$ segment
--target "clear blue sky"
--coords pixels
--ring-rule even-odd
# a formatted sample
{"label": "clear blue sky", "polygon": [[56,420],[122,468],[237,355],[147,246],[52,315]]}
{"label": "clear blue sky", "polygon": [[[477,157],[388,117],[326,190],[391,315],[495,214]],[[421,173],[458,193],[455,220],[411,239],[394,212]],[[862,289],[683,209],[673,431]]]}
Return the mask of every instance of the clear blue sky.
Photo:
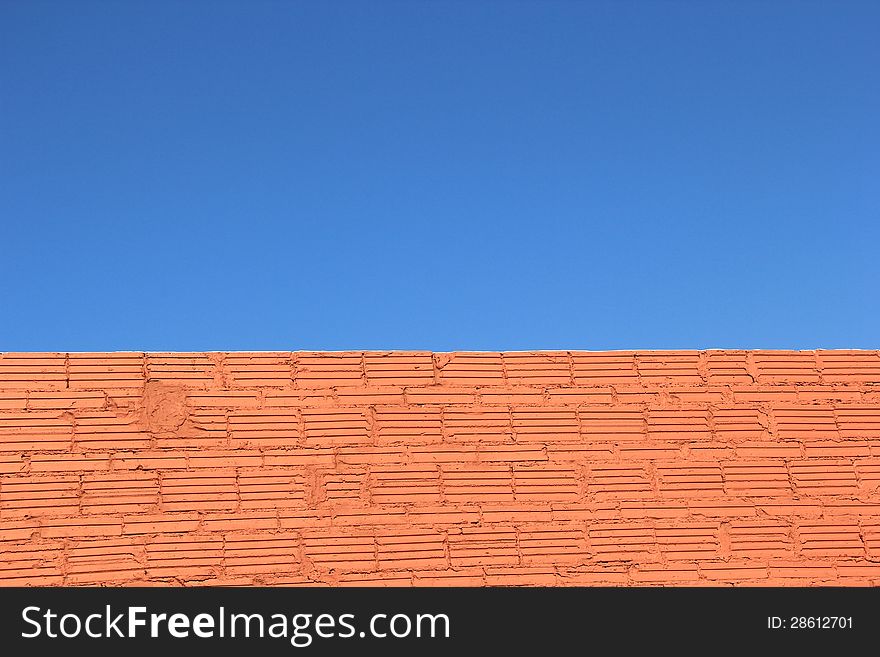
{"label": "clear blue sky", "polygon": [[45,2],[1,0],[0,22],[0,350],[405,349],[527,349],[880,347],[880,2],[521,2],[265,2]]}

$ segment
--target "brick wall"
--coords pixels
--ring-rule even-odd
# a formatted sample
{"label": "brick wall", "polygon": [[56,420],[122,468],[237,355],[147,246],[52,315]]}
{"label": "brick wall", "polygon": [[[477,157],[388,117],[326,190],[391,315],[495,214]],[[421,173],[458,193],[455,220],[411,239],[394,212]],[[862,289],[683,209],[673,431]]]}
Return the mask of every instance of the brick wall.
{"label": "brick wall", "polygon": [[186,584],[461,585],[880,584],[880,353],[872,351],[766,352],[710,351],[706,352],[402,353],[208,353],[0,354],[0,585]]}

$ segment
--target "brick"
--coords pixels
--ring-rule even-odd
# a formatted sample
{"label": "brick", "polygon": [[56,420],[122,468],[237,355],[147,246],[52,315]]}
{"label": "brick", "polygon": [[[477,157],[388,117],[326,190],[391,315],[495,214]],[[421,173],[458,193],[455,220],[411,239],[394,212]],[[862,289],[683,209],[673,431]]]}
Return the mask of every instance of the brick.
{"label": "brick", "polygon": [[171,535],[163,534],[152,538],[145,543],[147,573],[150,577],[163,578],[175,578],[203,580],[219,574],[222,570],[223,548],[223,534],[199,535],[195,534]]}
{"label": "brick", "polygon": [[672,410],[660,409],[650,409],[647,414],[647,425],[648,439],[661,441],[682,440],[701,440],[710,438],[709,421],[709,410],[693,409],[676,409]]}
{"label": "brick", "polygon": [[376,406],[375,411],[375,418],[378,435],[377,439],[380,444],[407,444],[411,445],[426,444],[442,442],[443,435],[440,409],[434,408],[415,409],[405,406]]}
{"label": "brick", "polygon": [[719,404],[728,402],[731,396],[730,390],[726,387],[710,387],[703,385],[695,385],[687,386],[678,385],[664,389],[664,393],[675,402],[680,402],[686,404]]}
{"label": "brick", "polygon": [[608,499],[624,499],[628,500],[641,499],[650,499],[655,497],[652,479],[646,466],[619,464],[621,465],[598,465],[590,467],[587,477],[587,489],[590,495],[597,500]]}
{"label": "brick", "polygon": [[341,408],[337,409],[303,409],[303,419],[306,443],[313,447],[328,446],[338,444],[362,444],[371,442],[367,413],[364,409],[352,408]]}
{"label": "brick", "polygon": [[532,449],[545,451],[549,460],[556,462],[595,462],[612,461],[617,458],[615,442],[591,442],[586,443],[582,442],[574,443],[550,444],[546,446],[539,444],[533,445]]}
{"label": "brick", "polygon": [[422,387],[405,387],[405,400],[407,404],[421,405],[428,404],[476,404],[477,394],[476,388],[470,387],[443,385],[434,385]]}
{"label": "brick", "polygon": [[[347,465],[368,465],[373,464],[377,465],[398,464],[406,463],[409,459],[406,446],[386,447],[359,446],[355,447],[340,447],[335,450],[336,461],[340,466]],[[325,456],[330,458],[324,465],[333,465],[333,452],[327,452]],[[431,447],[423,448],[427,453],[431,453]]]}
{"label": "brick", "polygon": [[217,409],[230,410],[253,409],[260,405],[260,393],[255,390],[222,390],[211,389],[203,391],[189,391],[186,396],[188,405],[194,409]]}
{"label": "brick", "polygon": [[23,519],[8,519],[4,518],[2,523],[0,523],[0,550],[5,550],[9,547],[4,547],[7,542],[29,540],[39,531],[40,525],[39,519],[31,517]]}
{"label": "brick", "polygon": [[746,498],[753,497],[763,497],[784,496],[793,493],[792,485],[786,462],[778,458],[769,458],[758,460],[734,460],[721,462],[721,466],[724,489],[727,494]]}
{"label": "brick", "polygon": [[637,384],[639,379],[636,367],[635,356],[633,352],[571,352],[573,383],[580,386],[628,384]]}
{"label": "brick", "polygon": [[774,580],[781,581],[792,580],[798,578],[811,582],[817,582],[835,579],[837,573],[833,562],[817,560],[769,560],[769,577]]}
{"label": "brick", "polygon": [[109,515],[108,516],[53,518],[48,518],[42,521],[39,529],[41,538],[106,537],[122,535],[123,522],[121,517]]}
{"label": "brick", "polygon": [[789,466],[793,483],[800,494],[814,496],[822,496],[854,494],[859,489],[853,462],[846,459],[813,459],[792,461]]}
{"label": "brick", "polygon": [[655,561],[659,554],[653,524],[641,522],[626,521],[617,523],[598,523],[592,524],[588,527],[589,539],[593,557],[598,562],[616,562],[620,561],[631,562],[647,561],[651,562]]}
{"label": "brick", "polygon": [[160,449],[207,449],[225,447],[231,442],[237,444],[236,440],[230,441],[227,430],[227,421],[226,412],[208,409],[194,409],[173,433],[168,431],[152,434],[152,439],[151,445]]}
{"label": "brick", "polygon": [[[57,394],[63,399],[67,396],[63,393],[45,393],[37,392],[29,393],[25,388],[17,389],[7,389],[5,390],[0,387],[0,411],[23,411],[29,408],[28,402],[31,395],[38,395]],[[38,405],[29,407],[36,409],[42,408]]]}
{"label": "brick", "polygon": [[803,444],[795,440],[778,440],[774,441],[747,441],[740,443],[734,445],[736,456],[742,459],[750,459],[759,458],[766,459],[789,458],[800,458],[803,454]]}
{"label": "brick", "polygon": [[0,452],[67,450],[71,448],[73,433],[73,420],[71,414],[58,411],[25,411],[21,412],[0,414]]}
{"label": "brick", "polygon": [[278,411],[260,410],[241,411],[230,414],[228,423],[233,447],[242,448],[276,447],[281,448],[299,445],[304,435],[301,413],[294,409]]}
{"label": "brick", "polygon": [[452,354],[438,354],[434,357],[438,381],[445,384],[470,386],[491,385],[504,382],[504,371],[501,354],[497,353],[477,352],[472,353],[460,352]]}
{"label": "brick", "polygon": [[445,499],[453,503],[513,501],[514,497],[513,485],[513,474],[509,466],[504,465],[484,464],[469,466],[448,465],[444,464],[440,468]]}
{"label": "brick", "polygon": [[129,353],[118,352],[110,354],[89,354],[85,353],[69,354],[67,371],[68,375],[69,388],[73,390],[81,389],[102,390],[137,388],[143,388],[145,380],[145,359],[144,354],[135,352]]}
{"label": "brick", "polygon": [[557,569],[558,579],[557,583],[562,586],[624,586],[628,584],[628,568],[623,565],[615,565],[607,564],[603,566],[597,565]]}
{"label": "brick", "polygon": [[481,516],[480,508],[472,505],[456,505],[445,504],[441,505],[420,505],[407,509],[407,521],[415,525],[431,525],[436,526],[459,525],[473,525],[479,523]]}
{"label": "brick", "polygon": [[223,359],[222,366],[227,378],[228,384],[237,388],[281,388],[291,386],[293,382],[293,359],[291,354],[286,352],[260,352],[256,353],[248,353],[226,354]]}
{"label": "brick", "polygon": [[565,525],[561,526],[542,524],[519,526],[518,544],[522,562],[526,565],[579,565],[589,560],[589,550],[584,529],[577,525]]}
{"label": "brick", "polygon": [[839,436],[833,408],[811,406],[780,406],[773,408],[772,414],[776,424],[778,437],[783,440],[796,439],[820,440],[827,439],[835,439]]}
{"label": "brick", "polygon": [[130,514],[157,510],[159,499],[159,480],[156,471],[130,471],[121,473],[113,472],[92,472],[82,475],[81,496],[82,509],[84,513],[93,514],[123,513]]}
{"label": "brick", "polygon": [[264,465],[268,467],[299,466],[333,466],[335,459],[333,450],[328,448],[295,448],[284,450],[267,450],[262,452],[262,460]]}
{"label": "brick", "polygon": [[769,570],[767,566],[755,561],[734,561],[714,562],[708,561],[699,563],[700,575],[711,581],[719,583],[724,582],[735,582],[743,580],[754,580],[765,579],[769,577]]}
{"label": "brick", "polygon": [[32,472],[89,472],[109,469],[110,459],[106,454],[36,454],[31,457],[30,468]]}
{"label": "brick", "polygon": [[624,517],[620,511],[620,503],[612,501],[561,503],[552,503],[550,519],[555,522],[563,522],[587,520],[603,520],[607,521]]}
{"label": "brick", "polygon": [[23,471],[27,467],[27,462],[21,453],[6,453],[0,452],[0,475],[15,474]]}
{"label": "brick", "polygon": [[209,386],[214,380],[216,365],[210,354],[190,353],[151,353],[146,356],[147,380],[186,387],[199,388]]}
{"label": "brick", "polygon": [[[496,386],[479,388],[479,398],[481,403],[485,405],[496,405],[503,406],[516,405],[539,406],[543,404],[546,396],[543,388],[536,386],[511,386]],[[565,400],[559,399],[558,404],[566,404]]]}
{"label": "brick", "polygon": [[744,386],[732,385],[731,388],[735,403],[757,404],[780,403],[797,403],[798,399],[798,387],[791,385],[766,385]]}
{"label": "brick", "polygon": [[679,585],[696,582],[700,579],[699,569],[695,564],[681,563],[663,565],[639,564],[632,567],[629,572],[630,580],[637,584],[675,584]]}
{"label": "brick", "polygon": [[240,468],[238,472],[237,490],[241,509],[246,510],[292,508],[305,508],[308,504],[308,498],[309,492],[305,474],[289,468]]}
{"label": "brick", "polygon": [[336,530],[309,532],[303,535],[303,551],[307,559],[319,570],[330,570],[342,572],[370,572],[378,569],[376,541],[373,532]]}
{"label": "brick", "polygon": [[660,442],[656,442],[652,444],[634,445],[626,445],[619,448],[620,457],[627,462],[634,461],[657,460],[676,460],[682,456],[682,446]]}
{"label": "brick", "polygon": [[341,353],[319,353],[301,353],[296,355],[295,362],[295,384],[301,388],[330,388],[338,386],[351,386],[364,381],[365,375],[363,360],[363,354],[357,352]]}
{"label": "brick", "polygon": [[[584,387],[557,387],[548,389],[547,394],[549,402],[554,405],[578,406],[583,405],[592,405],[613,404],[615,395],[611,388]],[[519,403],[528,403],[528,400],[518,400]],[[484,400],[486,396],[484,392],[481,396]],[[540,400],[534,400],[534,403],[540,403]]]}
{"label": "brick", "polygon": [[464,568],[476,566],[510,566],[519,564],[519,552],[517,542],[517,531],[513,528],[499,525],[491,527],[482,528],[466,527],[458,529],[449,529],[448,534],[448,541],[450,562],[453,568]]}
{"label": "brick", "polygon": [[444,570],[449,566],[445,548],[445,533],[430,529],[405,529],[392,532],[388,531],[380,532],[376,540],[378,563],[380,570],[400,570],[413,569],[426,570],[430,569]]}
{"label": "brick", "polygon": [[675,518],[686,517],[689,515],[689,510],[686,502],[665,501],[651,502],[644,502],[622,501],[619,506],[621,519]]}
{"label": "brick", "polygon": [[331,523],[330,516],[311,510],[278,509],[278,513],[279,525],[280,529],[312,529],[322,527],[329,527]]}
{"label": "brick", "polygon": [[771,519],[756,518],[745,520],[734,520],[729,523],[729,534],[730,552],[734,557],[749,559],[785,558],[793,558],[794,552],[793,525],[788,521],[781,519]]}
{"label": "brick", "polygon": [[139,450],[137,451],[119,452],[113,453],[109,461],[113,470],[145,470],[168,469],[187,469],[187,452],[176,450]]}
{"label": "brick", "polygon": [[743,352],[708,351],[706,357],[706,369],[709,382],[713,384],[747,384],[753,382],[753,377],[750,371],[747,354]]}
{"label": "brick", "polygon": [[640,379],[647,385],[666,385],[699,384],[703,382],[700,355],[695,352],[649,352],[636,354],[636,366]]}
{"label": "brick", "polygon": [[857,522],[840,519],[833,520],[805,520],[797,522],[797,530],[801,553],[809,557],[865,557],[865,549]]}
{"label": "brick", "polygon": [[336,400],[335,393],[332,389],[319,389],[300,389],[279,391],[275,390],[266,391],[263,397],[263,408],[270,409],[278,408],[293,409],[316,407],[326,407],[334,404]]}
{"label": "brick", "polygon": [[541,386],[570,385],[572,377],[571,365],[569,356],[566,352],[544,353],[521,352],[523,353],[507,353],[502,355],[505,370],[508,383],[515,385],[537,385]]}
{"label": "brick", "polygon": [[541,587],[556,586],[557,578],[554,568],[518,568],[486,567],[485,584],[489,586],[524,586]]}
{"label": "brick", "polygon": [[134,580],[143,580],[145,576],[145,551],[143,545],[124,538],[115,538],[111,539],[82,539],[72,542],[67,551],[67,575],[66,584],[71,585],[84,585],[110,582],[119,584]]}
{"label": "brick", "polygon": [[409,459],[415,463],[457,463],[478,462],[479,452],[477,446],[455,445],[446,445],[442,445],[427,447],[412,447],[408,449]]}
{"label": "brick", "polygon": [[235,511],[238,506],[238,488],[236,471],[231,469],[221,470],[214,469],[164,473],[160,480],[160,497],[162,510],[166,512],[187,511]]}
{"label": "brick", "polygon": [[74,448],[84,450],[108,450],[149,448],[152,440],[151,436],[137,417],[129,416],[119,416],[112,412],[89,411],[80,414],[77,418],[74,433]]}
{"label": "brick", "polygon": [[366,504],[368,495],[367,480],[367,473],[366,469],[339,471],[321,474],[323,501],[332,504]]}
{"label": "brick", "polygon": [[435,466],[415,466],[403,467],[382,466],[371,468],[370,500],[375,504],[438,504],[441,500],[441,480],[440,469]]}
{"label": "brick", "polygon": [[819,458],[823,457],[842,458],[867,457],[871,455],[870,443],[866,441],[850,440],[821,440],[819,441],[809,441],[804,443],[804,456],[808,458]]}
{"label": "brick", "polygon": [[655,534],[658,548],[661,555],[668,561],[702,561],[711,559],[718,555],[721,548],[719,523],[702,520],[686,522],[681,520],[660,520],[655,526]]}
{"label": "brick", "polygon": [[331,516],[331,525],[349,527],[370,527],[378,525],[404,525],[408,524],[407,512],[405,508],[397,507],[333,507],[329,512]]}
{"label": "brick", "polygon": [[815,352],[759,352],[754,352],[754,360],[758,375],[758,382],[783,383],[811,383],[820,381],[817,358]]}
{"label": "brick", "polygon": [[540,522],[545,521],[552,515],[552,507],[547,504],[533,503],[523,503],[518,501],[513,503],[501,504],[486,503],[481,504],[477,519],[482,518],[484,523],[509,523]]}
{"label": "brick", "polygon": [[880,381],[880,351],[827,351],[821,350],[816,353],[823,380],[830,382],[855,383],[875,383]]}
{"label": "brick", "polygon": [[711,412],[714,436],[723,441],[731,441],[738,442],[767,440],[770,419],[760,409],[744,406],[737,407],[724,407],[715,409]]}
{"label": "brick", "polygon": [[852,406],[837,405],[834,410],[836,422],[839,428],[841,438],[848,439],[876,439],[880,438],[880,405],[876,406]]}
{"label": "brick", "polygon": [[647,405],[656,405],[664,402],[664,394],[669,395],[669,392],[659,387],[654,387],[650,389],[641,386],[637,386],[617,384],[613,386],[613,394],[618,406],[636,408]]}
{"label": "brick", "polygon": [[48,354],[0,354],[0,583],[5,585],[524,586],[789,586],[796,585],[877,586],[880,577],[880,351],[767,352],[713,350],[673,352],[312,352]]}
{"label": "brick", "polygon": [[26,389],[33,390],[58,390],[66,388],[66,354],[51,354],[1,353],[0,358],[0,389],[7,390],[11,389],[16,390]]}
{"label": "brick", "polygon": [[443,426],[445,434],[449,440],[457,442],[513,442],[514,438],[512,416],[509,409],[496,407],[476,407],[444,409],[443,418]]}
{"label": "brick", "polygon": [[415,586],[442,587],[485,586],[485,576],[483,570],[477,567],[465,569],[434,570],[426,571],[417,571],[413,573],[413,582]]}
{"label": "brick", "polygon": [[407,587],[414,586],[413,581],[413,577],[409,571],[384,571],[380,574],[360,573],[341,573],[338,578],[339,584],[343,586],[362,587]]}
{"label": "brick", "polygon": [[223,560],[226,573],[233,576],[253,574],[258,575],[286,574],[297,571],[301,563],[301,543],[299,535],[293,532],[264,533],[250,531],[246,533],[228,533],[225,538],[223,549]]}
{"label": "brick", "polygon": [[834,402],[859,402],[862,398],[862,391],[857,388],[852,388],[837,386],[816,386],[802,386],[798,388],[798,402],[805,404],[812,404]]}
{"label": "brick", "polygon": [[578,416],[574,409],[563,407],[534,409],[527,407],[515,407],[512,411],[512,419],[513,429],[516,441],[520,443],[537,442],[545,442],[578,441],[580,437]]}
{"label": "brick", "polygon": [[580,427],[582,438],[588,442],[607,440],[612,441],[642,441],[646,440],[647,426],[643,411],[637,408],[622,407],[618,408],[589,407],[579,410]]}
{"label": "brick", "polygon": [[123,533],[127,535],[156,534],[181,534],[196,531],[200,524],[200,516],[195,513],[163,513],[159,514],[149,514],[125,516],[123,520]]}
{"label": "brick", "polygon": [[364,361],[367,381],[374,384],[407,386],[414,385],[428,385],[434,382],[434,367],[432,355],[428,352],[375,352],[365,354]]}
{"label": "brick", "polygon": [[730,518],[757,516],[757,510],[755,502],[733,498],[720,498],[713,500],[705,500],[701,499],[689,500],[687,502],[690,514],[695,517]]}
{"label": "brick", "polygon": [[393,405],[403,405],[405,401],[404,394],[404,388],[400,386],[388,386],[370,385],[372,386],[336,387],[336,397],[342,405],[374,405],[378,404]]}
{"label": "brick", "polygon": [[68,475],[55,476],[35,475],[25,475],[21,476],[0,476],[0,513],[5,517],[24,515],[44,515],[49,514],[76,515],[80,504],[79,477]]}
{"label": "brick", "polygon": [[531,462],[529,463],[548,461],[547,450],[539,445],[480,445],[476,451],[476,459],[480,462],[510,462],[514,463]]}
{"label": "brick", "polygon": [[[103,390],[83,391],[66,390],[57,392],[51,391],[35,391],[28,394],[26,406],[28,410],[47,410],[52,411],[63,410],[100,410],[105,408],[107,401],[107,396]],[[2,401],[3,395],[0,395],[0,408],[3,408]],[[23,403],[21,409],[25,408]]]}
{"label": "brick", "polygon": [[807,498],[780,497],[774,498],[752,500],[756,509],[760,514],[773,517],[798,518],[819,518],[823,512],[823,506],[818,500]]}

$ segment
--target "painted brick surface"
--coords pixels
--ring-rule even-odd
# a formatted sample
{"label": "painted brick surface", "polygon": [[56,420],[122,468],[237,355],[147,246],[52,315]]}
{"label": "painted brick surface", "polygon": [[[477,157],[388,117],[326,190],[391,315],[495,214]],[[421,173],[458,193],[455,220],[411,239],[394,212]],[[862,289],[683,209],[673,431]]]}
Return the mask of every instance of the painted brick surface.
{"label": "painted brick surface", "polygon": [[0,354],[0,585],[465,585],[880,585],[880,351],[701,352],[403,353],[204,353]]}

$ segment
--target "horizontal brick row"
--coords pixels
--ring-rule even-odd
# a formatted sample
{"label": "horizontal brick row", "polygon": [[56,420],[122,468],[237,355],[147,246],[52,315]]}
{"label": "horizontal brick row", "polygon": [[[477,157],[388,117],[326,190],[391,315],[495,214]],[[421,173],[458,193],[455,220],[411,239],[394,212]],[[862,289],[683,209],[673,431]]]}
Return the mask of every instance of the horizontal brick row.
{"label": "horizontal brick row", "polygon": [[109,390],[140,386],[147,380],[182,383],[194,387],[282,387],[319,388],[373,384],[378,385],[421,386],[442,384],[472,386],[499,385],[590,386],[643,384],[649,386],[719,384],[876,384],[880,376],[880,351],[733,351],[712,350],[684,352],[466,352],[435,354],[428,352],[323,352],[187,353],[63,353],[50,354],[0,353],[0,388],[38,390]]}

